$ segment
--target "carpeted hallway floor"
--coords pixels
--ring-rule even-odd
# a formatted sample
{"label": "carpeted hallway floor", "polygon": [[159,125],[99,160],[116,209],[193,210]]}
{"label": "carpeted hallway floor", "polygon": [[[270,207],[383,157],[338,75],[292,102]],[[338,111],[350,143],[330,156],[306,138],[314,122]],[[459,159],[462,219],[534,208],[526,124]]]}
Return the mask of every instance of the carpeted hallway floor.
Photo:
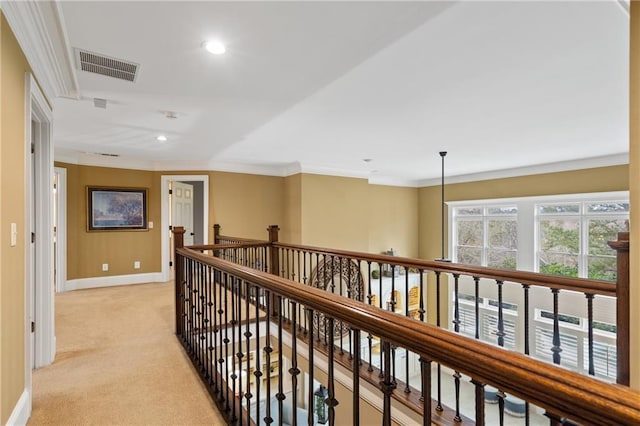
{"label": "carpeted hallway floor", "polygon": [[29,425],[220,425],[225,424],[174,335],[173,283],[169,282],[74,291],[56,295],[56,321],[57,353],[53,365],[33,371],[33,410]]}

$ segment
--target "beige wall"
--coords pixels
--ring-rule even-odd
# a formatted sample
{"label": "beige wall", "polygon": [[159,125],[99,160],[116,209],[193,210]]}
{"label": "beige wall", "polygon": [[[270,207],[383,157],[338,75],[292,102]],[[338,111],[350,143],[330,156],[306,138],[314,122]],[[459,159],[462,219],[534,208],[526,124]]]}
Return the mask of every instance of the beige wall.
{"label": "beige wall", "polygon": [[640,306],[640,258],[638,254],[640,245],[640,211],[638,205],[640,198],[640,64],[640,6],[634,0],[631,4],[631,14],[630,27],[631,31],[630,42],[630,151],[629,155],[630,165],[630,178],[629,183],[631,208],[630,227],[630,300],[631,312],[630,319],[631,347],[630,351],[631,357],[631,386],[640,390],[640,365],[636,360],[640,359],[640,310],[636,308]]}
{"label": "beige wall", "polygon": [[[607,167],[498,179],[446,185],[445,190],[446,201],[472,200],[582,193],[629,190],[629,167],[625,165]],[[420,246],[419,257],[426,259],[436,259],[441,257],[441,226],[440,222],[441,190],[439,186],[419,188],[419,222]],[[434,278],[430,275],[428,294],[428,318],[430,322],[435,322],[435,304],[436,300]],[[446,291],[441,292],[442,306],[446,306]],[[445,239],[445,254],[448,254]],[[445,216],[445,230],[448,225]]]}
{"label": "beige wall", "polygon": [[369,244],[368,251],[372,253],[380,253],[393,248],[399,256],[408,257],[417,257],[419,245],[418,232],[418,189],[375,185],[368,185],[368,211],[369,219],[368,228]]}
{"label": "beige wall", "polygon": [[296,244],[302,244],[302,174],[297,174],[284,178],[284,220],[280,227],[282,230],[280,236],[280,241]]}
{"label": "beige wall", "polygon": [[284,178],[280,177],[266,176],[236,173],[216,172],[210,172],[210,202],[211,224],[218,223],[222,225],[222,234],[227,235],[266,240],[268,238],[267,227],[273,224],[282,226],[284,222]]}
{"label": "beige wall", "polygon": [[[364,179],[305,174],[300,175],[301,185],[291,182],[292,193],[299,189],[301,204],[301,244],[376,253],[394,248],[401,256],[418,256],[418,190],[411,188],[371,185]],[[289,200],[296,200],[296,196],[291,196]],[[296,212],[291,217],[298,217]]]}
{"label": "beige wall", "polygon": [[[160,272],[160,180],[156,179],[153,172],[99,167],[84,166],[56,163],[56,167],[67,168],[67,276],[68,280],[84,278],[156,272]],[[148,188],[148,220],[154,222],[154,228],[147,231],[87,231],[87,186],[104,186],[142,188]],[[106,263],[110,266],[107,272],[102,271],[102,263]],[[134,261],[140,261],[140,269],[134,269]]]}
{"label": "beige wall", "polygon": [[[165,225],[161,224],[161,175],[207,175],[209,179],[209,242],[213,237],[212,225],[221,222],[223,234],[263,239],[268,238],[266,229],[269,224],[280,224],[284,222],[284,178],[221,172],[156,172],[56,163],[57,167],[67,168],[67,279],[74,279],[156,272],[161,271],[161,231]],[[154,228],[147,231],[117,231],[87,232],[86,186],[148,187],[148,219],[154,222]],[[102,263],[109,263],[109,272],[102,272]],[[134,261],[141,261],[141,269],[133,269]]]}
{"label": "beige wall", "polygon": [[[0,247],[0,330],[0,424],[6,423],[25,387],[25,287],[26,283],[25,270],[25,213],[25,73],[31,70],[3,14],[0,23],[0,236],[2,243]],[[16,223],[18,232],[17,245],[10,248],[10,223]]]}
{"label": "beige wall", "polygon": [[361,251],[368,251],[368,211],[369,205],[368,198],[368,182],[363,179],[349,178],[307,174],[302,174],[301,195],[302,243],[306,245]]}

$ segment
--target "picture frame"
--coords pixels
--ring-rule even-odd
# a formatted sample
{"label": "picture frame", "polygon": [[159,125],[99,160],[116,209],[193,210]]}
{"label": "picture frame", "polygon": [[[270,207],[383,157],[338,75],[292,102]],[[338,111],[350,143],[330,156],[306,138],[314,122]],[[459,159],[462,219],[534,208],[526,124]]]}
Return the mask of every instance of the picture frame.
{"label": "picture frame", "polygon": [[94,186],[87,186],[87,231],[148,231],[148,221],[147,188],[102,187]]}

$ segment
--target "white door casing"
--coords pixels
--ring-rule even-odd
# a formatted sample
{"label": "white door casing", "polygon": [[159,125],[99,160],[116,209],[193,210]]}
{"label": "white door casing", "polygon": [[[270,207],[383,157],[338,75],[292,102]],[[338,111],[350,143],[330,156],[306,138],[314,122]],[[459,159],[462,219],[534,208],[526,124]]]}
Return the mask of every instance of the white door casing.
{"label": "white door casing", "polygon": [[170,253],[170,246],[169,213],[170,209],[169,200],[169,182],[180,181],[199,181],[203,182],[203,228],[204,232],[203,239],[203,244],[208,244],[208,240],[209,232],[208,228],[209,206],[209,175],[161,175],[161,244],[162,248],[161,253],[162,254],[161,267],[162,280],[167,281],[171,279],[169,272],[170,271],[169,262],[171,258]]}
{"label": "white door casing", "polygon": [[193,245],[194,239],[193,216],[193,191],[194,189],[192,185],[176,181],[172,181],[171,202],[171,226],[181,226],[185,228],[184,241],[184,246],[189,246]]}
{"label": "white door casing", "polygon": [[[55,354],[54,314],[53,259],[53,217],[52,213],[53,199],[53,147],[51,142],[52,126],[52,111],[31,73],[25,73],[25,80],[25,211],[24,228],[25,254],[25,375],[26,390],[29,396],[28,407],[30,413],[31,397],[31,369],[52,363]],[[31,333],[32,321],[35,321],[35,332]],[[36,234],[32,245],[32,232]],[[32,140],[34,152],[32,157]]]}

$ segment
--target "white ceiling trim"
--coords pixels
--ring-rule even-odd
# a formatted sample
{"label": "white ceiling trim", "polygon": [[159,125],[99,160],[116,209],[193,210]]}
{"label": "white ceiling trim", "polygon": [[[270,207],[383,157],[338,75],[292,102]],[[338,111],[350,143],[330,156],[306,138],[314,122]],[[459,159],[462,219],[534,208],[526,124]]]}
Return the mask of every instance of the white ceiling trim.
{"label": "white ceiling trim", "polygon": [[[627,164],[629,163],[629,157],[628,153],[621,153],[612,155],[575,160],[559,162],[523,167],[499,170],[472,174],[453,176],[446,176],[446,167],[445,170],[445,184],[460,183],[513,177],[567,171],[593,168]],[[419,181],[418,187],[436,186],[441,184],[441,178]]]}
{"label": "white ceiling trim", "polygon": [[[237,163],[212,161],[208,162],[178,161],[153,162],[149,161],[104,156],[55,148],[55,161],[64,163],[91,166],[153,171],[214,171],[282,177],[286,177],[302,173],[352,178],[367,179],[369,184],[376,185],[406,187],[424,187],[440,185],[441,179],[415,180],[408,180],[343,171],[332,168],[308,167],[299,163],[277,166],[251,165]],[[628,152],[613,155],[524,167],[454,176],[445,176],[445,184],[461,183],[513,177],[593,168],[629,164]]]}
{"label": "white ceiling trim", "polygon": [[60,4],[55,1],[43,2],[1,1],[2,10],[31,67],[36,78],[46,97],[51,101],[57,97],[68,97],[77,98],[79,94],[79,87],[69,48],[68,38]]}

